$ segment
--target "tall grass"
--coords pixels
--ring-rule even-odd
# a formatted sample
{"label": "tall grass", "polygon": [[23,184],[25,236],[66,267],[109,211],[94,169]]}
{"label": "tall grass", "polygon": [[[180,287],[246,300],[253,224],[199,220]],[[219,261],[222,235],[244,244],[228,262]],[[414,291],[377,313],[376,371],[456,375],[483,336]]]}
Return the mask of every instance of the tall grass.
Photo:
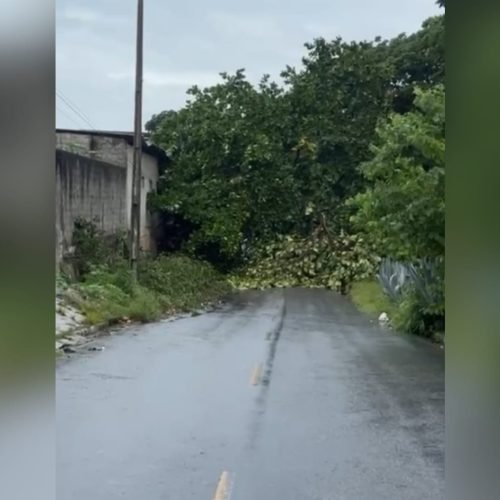
{"label": "tall grass", "polygon": [[232,289],[224,278],[207,263],[177,255],[175,256],[161,256],[156,259],[147,259],[140,262],[138,283],[133,282],[126,260],[111,266],[94,266],[75,287],[77,294],[68,294],[69,300],[75,302],[85,315],[88,325],[112,324],[123,321],[133,321],[148,322],[156,320],[164,314],[191,311],[220,299]]}

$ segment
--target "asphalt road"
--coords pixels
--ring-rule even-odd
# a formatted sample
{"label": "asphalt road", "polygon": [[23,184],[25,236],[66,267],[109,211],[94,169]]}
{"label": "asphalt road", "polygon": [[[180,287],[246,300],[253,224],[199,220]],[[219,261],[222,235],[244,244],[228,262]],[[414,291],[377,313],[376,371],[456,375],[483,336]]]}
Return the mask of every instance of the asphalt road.
{"label": "asphalt road", "polygon": [[328,291],[293,289],[244,293],[221,311],[171,322],[163,322],[130,329],[97,343],[106,350],[79,354],[57,367],[57,500],[282,500],[436,500],[444,497],[444,355],[437,345],[385,331],[355,309],[348,300]]}

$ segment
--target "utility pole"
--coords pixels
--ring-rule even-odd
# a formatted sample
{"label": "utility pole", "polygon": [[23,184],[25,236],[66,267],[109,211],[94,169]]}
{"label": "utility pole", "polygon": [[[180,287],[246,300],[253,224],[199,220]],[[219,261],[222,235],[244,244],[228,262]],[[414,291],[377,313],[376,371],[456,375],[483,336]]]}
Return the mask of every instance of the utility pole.
{"label": "utility pole", "polygon": [[141,194],[141,188],[142,170],[141,166],[142,154],[142,97],[143,75],[143,25],[144,5],[143,0],[138,0],[137,29],[136,60],[135,104],[134,139],[133,146],[134,150],[133,161],[132,190],[131,218],[130,235],[130,260],[132,276],[135,282],[137,280],[137,272],[140,249]]}

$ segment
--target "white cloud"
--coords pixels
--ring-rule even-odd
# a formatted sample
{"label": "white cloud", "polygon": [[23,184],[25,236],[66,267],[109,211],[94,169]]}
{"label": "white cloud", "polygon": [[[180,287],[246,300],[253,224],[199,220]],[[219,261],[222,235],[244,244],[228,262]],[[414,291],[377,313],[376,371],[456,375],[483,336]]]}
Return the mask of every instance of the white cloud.
{"label": "white cloud", "polygon": [[227,12],[216,12],[208,14],[209,22],[219,31],[226,35],[243,37],[262,38],[281,36],[282,32],[279,25],[270,16],[265,16],[242,14],[237,15]]}
{"label": "white cloud", "polygon": [[[169,72],[145,71],[144,76],[144,80],[145,84],[155,87],[175,86],[182,87],[189,87],[193,85],[197,85],[203,87],[213,85],[220,81],[221,77],[217,73],[207,72],[183,72],[175,71]],[[130,70],[125,72],[108,72],[107,77],[112,80],[128,80],[132,81],[134,78],[134,71]]]}
{"label": "white cloud", "polygon": [[[370,39],[379,34],[385,38],[403,31],[410,32],[418,28],[422,20],[438,11],[434,0],[403,2],[399,0],[332,0],[310,0],[309,5],[300,0],[289,0],[285,9],[282,2],[263,0],[243,3],[228,0],[173,2],[162,0],[145,0],[145,77],[144,108],[145,116],[162,110],[181,107],[186,100],[185,90],[193,85],[210,86],[220,81],[219,71],[233,72],[244,67],[249,80],[255,84],[265,72],[278,79],[278,74],[287,65],[300,66],[301,57],[306,53],[302,43],[320,35],[330,39],[338,35],[345,39]],[[85,111],[97,128],[108,129],[128,128],[133,122],[133,92],[134,80],[136,0],[57,0],[57,86]],[[75,126],[66,117],[58,114],[58,126]]]}
{"label": "white cloud", "polygon": [[81,22],[82,23],[88,23],[98,21],[101,17],[98,12],[89,9],[84,7],[73,6],[69,6],[63,11],[62,15],[65,20]]}

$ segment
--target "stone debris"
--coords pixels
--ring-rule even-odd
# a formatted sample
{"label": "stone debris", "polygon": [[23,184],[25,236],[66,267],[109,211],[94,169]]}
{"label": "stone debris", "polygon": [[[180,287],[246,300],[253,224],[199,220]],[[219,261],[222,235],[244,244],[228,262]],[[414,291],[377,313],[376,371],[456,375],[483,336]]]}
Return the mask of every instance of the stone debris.
{"label": "stone debris", "polygon": [[389,322],[389,318],[387,314],[388,313],[382,312],[384,313],[381,313],[378,319],[381,324],[388,324]]}
{"label": "stone debris", "polygon": [[72,348],[89,341],[83,334],[88,333],[85,323],[85,316],[74,307],[67,304],[66,300],[73,292],[67,289],[64,293],[56,290],[56,302],[55,306],[56,320],[56,340],[55,344],[56,350],[60,350],[66,353],[72,353],[77,352]]}
{"label": "stone debris", "polygon": [[85,317],[76,309],[64,303],[60,297],[56,297],[56,335],[59,336],[70,332],[82,327],[85,321]]}
{"label": "stone debris", "polygon": [[64,345],[75,346],[83,343],[87,341],[87,340],[84,336],[77,334],[72,334],[74,335],[69,335],[64,337]]}

